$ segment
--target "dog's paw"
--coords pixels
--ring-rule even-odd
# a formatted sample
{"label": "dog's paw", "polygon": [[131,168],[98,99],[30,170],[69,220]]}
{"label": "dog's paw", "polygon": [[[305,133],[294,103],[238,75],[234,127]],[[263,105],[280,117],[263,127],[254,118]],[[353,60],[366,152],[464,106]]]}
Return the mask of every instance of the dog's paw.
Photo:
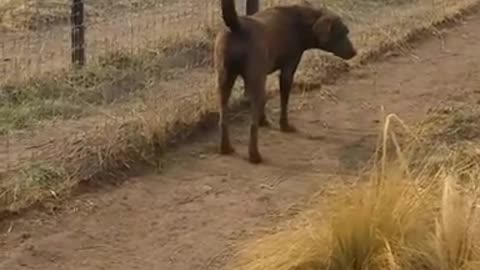
{"label": "dog's paw", "polygon": [[230,145],[223,145],[220,147],[220,151],[219,151],[221,155],[229,155],[234,153],[235,151],[235,149]]}
{"label": "dog's paw", "polygon": [[295,126],[288,124],[281,124],[280,127],[281,131],[287,133],[293,133],[297,132],[297,128]]}
{"label": "dog's paw", "polygon": [[265,117],[264,117],[260,120],[259,125],[261,127],[271,127],[271,122]]}
{"label": "dog's paw", "polygon": [[262,162],[262,158],[260,154],[258,152],[256,153],[250,153],[249,156],[249,162],[253,164],[260,164]]}

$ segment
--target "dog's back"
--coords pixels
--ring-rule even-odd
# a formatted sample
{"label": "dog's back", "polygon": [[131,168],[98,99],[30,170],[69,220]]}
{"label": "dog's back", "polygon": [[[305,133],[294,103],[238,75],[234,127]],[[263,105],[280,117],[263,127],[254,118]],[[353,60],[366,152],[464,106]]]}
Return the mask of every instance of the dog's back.
{"label": "dog's back", "polygon": [[[234,2],[230,0],[222,0],[222,5],[223,17],[227,28],[223,29],[217,36],[215,47],[215,59],[220,68],[224,68],[227,66],[235,67],[241,70],[246,65],[245,61],[252,58],[260,62],[265,61],[265,72],[270,73],[277,69],[281,63],[283,59],[288,58],[292,55],[296,55],[305,49],[305,44],[309,43],[308,37],[312,35],[304,32],[309,30],[304,27],[308,22],[309,15],[314,16],[312,9],[307,8],[300,5],[272,7],[259,12],[251,16],[238,16],[233,6],[224,2]],[[266,59],[258,59],[258,57],[266,57]]]}
{"label": "dog's back", "polygon": [[242,73],[246,59],[250,56],[254,42],[256,42],[261,35],[258,33],[263,28],[262,24],[250,16],[238,16],[238,15],[235,9],[234,1],[230,0],[222,0],[222,15],[226,28],[219,32],[216,37],[214,58],[217,69],[220,68],[237,69],[234,73]]}

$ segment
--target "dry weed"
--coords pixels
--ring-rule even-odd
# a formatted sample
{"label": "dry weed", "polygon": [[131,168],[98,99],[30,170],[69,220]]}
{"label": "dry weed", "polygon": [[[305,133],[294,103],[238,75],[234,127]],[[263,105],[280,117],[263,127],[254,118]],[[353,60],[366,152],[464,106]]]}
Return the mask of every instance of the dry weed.
{"label": "dry weed", "polygon": [[[0,0],[0,30],[12,32],[27,31],[34,31],[58,25],[68,24],[70,19],[70,7],[71,1],[59,0]],[[153,1],[155,0],[121,0],[117,1],[101,0],[84,0],[86,11],[88,15],[87,19],[92,21],[100,19],[102,17],[111,16],[117,13],[124,12],[138,12],[146,9],[171,3],[174,0]]]}
{"label": "dry weed", "polygon": [[414,153],[409,150],[429,146],[426,140],[414,140],[404,149],[388,148],[387,138],[395,140],[390,131],[390,125],[387,120],[383,134],[387,134],[380,152],[387,153],[376,161],[371,169],[369,181],[360,183],[354,188],[344,194],[331,197],[328,212],[323,218],[318,218],[315,213],[326,207],[309,209],[305,214],[309,222],[302,221],[300,228],[285,230],[254,243],[245,250],[237,264],[235,269],[248,270],[267,270],[271,269],[300,270],[319,269],[338,270],[390,269],[407,270],[421,269],[430,270],[446,270],[477,269],[480,261],[480,245],[479,216],[477,210],[479,191],[479,169],[471,170],[467,176],[457,170],[466,160],[445,161],[442,166],[438,166],[438,161],[427,155],[422,156],[422,167],[404,167],[404,161],[410,159]]}
{"label": "dry weed", "polygon": [[65,23],[69,21],[69,8],[65,1],[59,0],[35,1],[11,0],[2,0],[0,3],[0,30],[6,30],[10,31],[17,30],[24,31],[35,30],[42,26],[59,23]]}

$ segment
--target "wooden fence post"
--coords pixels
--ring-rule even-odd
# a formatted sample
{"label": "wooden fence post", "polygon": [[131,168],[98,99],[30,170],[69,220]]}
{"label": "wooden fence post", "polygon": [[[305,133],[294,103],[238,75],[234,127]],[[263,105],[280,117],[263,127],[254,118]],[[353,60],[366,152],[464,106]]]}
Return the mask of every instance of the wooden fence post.
{"label": "wooden fence post", "polygon": [[84,66],[86,62],[85,51],[85,36],[84,13],[84,4],[83,0],[72,0],[71,11],[71,48],[72,64],[77,67],[80,66]]}
{"label": "wooden fence post", "polygon": [[259,0],[246,0],[246,13],[247,15],[251,15],[257,12],[258,12],[259,8]]}

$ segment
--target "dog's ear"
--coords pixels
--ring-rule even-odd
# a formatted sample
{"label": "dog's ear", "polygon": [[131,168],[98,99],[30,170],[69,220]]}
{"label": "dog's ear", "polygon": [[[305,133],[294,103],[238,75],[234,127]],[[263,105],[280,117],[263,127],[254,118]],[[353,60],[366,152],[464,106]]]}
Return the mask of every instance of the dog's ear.
{"label": "dog's ear", "polygon": [[317,39],[320,43],[323,43],[328,41],[331,33],[333,24],[335,19],[333,16],[325,15],[324,15],[319,18],[316,21],[313,26],[313,31],[316,35]]}

